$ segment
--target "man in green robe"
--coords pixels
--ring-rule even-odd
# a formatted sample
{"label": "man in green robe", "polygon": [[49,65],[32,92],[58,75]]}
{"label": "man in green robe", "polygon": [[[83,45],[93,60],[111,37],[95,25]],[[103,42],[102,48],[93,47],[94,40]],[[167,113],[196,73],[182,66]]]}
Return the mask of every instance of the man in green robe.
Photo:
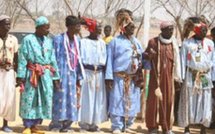
{"label": "man in green robe", "polygon": [[27,35],[23,40],[21,45],[19,49],[17,77],[17,83],[21,86],[20,111],[20,115],[23,120],[23,123],[25,127],[23,134],[30,134],[32,133],[43,134],[44,132],[40,130],[35,126],[43,121],[41,119],[51,119],[53,89],[59,89],[59,77],[57,65],[54,51],[51,38],[47,37],[49,30],[49,22],[47,18],[42,16],[35,20],[36,33],[31,34]]}

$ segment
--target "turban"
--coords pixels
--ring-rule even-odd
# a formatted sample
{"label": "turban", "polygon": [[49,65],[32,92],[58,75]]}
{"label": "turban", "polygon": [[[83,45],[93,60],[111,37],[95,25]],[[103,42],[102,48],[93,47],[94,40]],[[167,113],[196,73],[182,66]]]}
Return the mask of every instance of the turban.
{"label": "turban", "polygon": [[2,21],[6,19],[10,19],[10,17],[6,15],[0,15],[0,21]]}
{"label": "turban", "polygon": [[195,34],[200,35],[201,33],[201,29],[204,27],[208,28],[207,27],[207,25],[201,22],[201,23],[195,25],[193,30]]}
{"label": "turban", "polygon": [[96,28],[97,24],[97,21],[96,20],[84,17],[81,18],[84,19],[86,25],[89,31],[90,32],[94,32]]}
{"label": "turban", "polygon": [[116,16],[116,28],[122,32],[126,31],[125,30],[125,28],[128,24],[133,23],[134,23],[129,13],[125,11],[121,11],[123,12],[118,12],[118,14]]}
{"label": "turban", "polygon": [[36,19],[35,23],[35,27],[37,27],[47,24],[49,24],[49,22],[47,18],[43,16],[40,16],[40,17]]}
{"label": "turban", "polygon": [[161,21],[160,28],[161,29],[163,29],[169,26],[173,26],[174,25],[172,21],[163,21],[162,23]]}

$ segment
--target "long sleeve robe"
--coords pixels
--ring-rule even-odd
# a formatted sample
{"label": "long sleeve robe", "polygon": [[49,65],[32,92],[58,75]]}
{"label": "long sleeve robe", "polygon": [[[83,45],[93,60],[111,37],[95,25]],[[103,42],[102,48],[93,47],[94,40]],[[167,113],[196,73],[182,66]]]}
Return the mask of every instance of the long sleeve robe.
{"label": "long sleeve robe", "polygon": [[[23,40],[21,45],[19,49],[18,66],[17,77],[19,78],[23,78],[25,81],[24,85],[25,87],[24,92],[21,93],[20,104],[20,116],[24,119],[51,119],[52,112],[52,108],[53,86],[53,80],[58,80],[59,76],[57,64],[53,47],[52,40],[44,35],[44,39],[43,44],[34,33],[26,36]],[[55,73],[53,75],[49,69],[45,69],[43,74],[40,78],[38,82],[38,86],[36,88],[31,85],[30,80],[31,72],[26,65],[30,62],[34,64],[36,63],[42,65],[50,65],[55,69]]]}

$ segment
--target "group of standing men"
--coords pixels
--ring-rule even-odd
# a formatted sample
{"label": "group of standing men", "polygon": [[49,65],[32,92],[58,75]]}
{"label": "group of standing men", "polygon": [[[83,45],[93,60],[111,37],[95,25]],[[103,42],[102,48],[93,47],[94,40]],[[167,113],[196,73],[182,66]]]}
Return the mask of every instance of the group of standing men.
{"label": "group of standing men", "polygon": [[206,134],[206,127],[209,127],[212,121],[212,91],[214,78],[214,65],[215,61],[214,52],[214,42],[207,37],[206,37],[208,29],[207,25],[199,18],[195,18],[198,22],[193,23],[193,28],[192,30],[194,34],[191,37],[184,40],[180,50],[178,45],[173,36],[173,25],[169,22],[164,22],[160,24],[161,34],[157,37],[151,39],[145,52],[144,53],[144,57],[150,61],[151,65],[149,88],[149,94],[146,105],[146,126],[151,134],[158,133],[158,127],[161,126],[163,133],[172,134],[172,128],[174,121],[174,113],[175,89],[180,89],[180,95],[177,113],[178,119],[178,125],[185,128],[183,133],[188,134],[190,133],[189,126],[192,124],[201,124],[201,129],[200,134]]}
{"label": "group of standing men", "polygon": [[[0,16],[0,79],[5,82],[0,83],[0,114],[4,119],[3,130],[7,132],[11,131],[6,122],[15,120],[15,82],[21,91],[20,106],[20,116],[22,117],[24,126],[23,134],[27,134],[36,133],[41,134],[45,133],[36,126],[41,123],[43,119],[52,119],[48,129],[52,130],[56,129],[62,132],[68,132],[72,123],[79,120],[80,131],[100,131],[97,125],[105,121],[110,117],[112,131],[116,134],[127,130],[133,123],[136,115],[140,110],[140,88],[142,88],[142,69],[146,65],[142,64],[143,60],[147,61],[150,67],[149,95],[147,100],[146,109],[146,125],[150,133],[158,133],[158,125],[161,125],[164,134],[171,134],[172,125],[174,121],[174,86],[182,84],[180,101],[179,106],[179,125],[185,127],[185,133],[189,133],[189,124],[202,124],[207,127],[210,125],[211,117],[211,89],[213,85],[211,76],[214,59],[214,45],[212,41],[206,38],[207,26],[201,22],[195,25],[194,29],[195,35],[184,41],[180,53],[178,45],[173,36],[174,25],[170,22],[164,22],[160,24],[161,33],[156,37],[150,40],[147,48],[144,52],[141,45],[134,35],[135,26],[132,15],[132,12],[126,9],[122,9],[116,12],[116,17],[117,23],[116,28],[120,30],[120,35],[113,37],[108,37],[103,40],[99,37],[101,33],[102,29],[101,25],[98,21],[84,17],[80,18],[73,16],[67,16],[65,20],[67,31],[56,36],[52,39],[48,37],[50,24],[47,18],[42,16],[36,19],[35,25],[36,29],[35,33],[27,35],[23,40],[18,50],[17,39],[13,36],[8,34],[10,27],[10,18],[4,15]],[[89,36],[82,38],[79,37],[81,24],[87,26],[89,32]],[[108,26],[104,28],[106,32],[112,28]],[[205,133],[205,127],[202,127],[201,134]],[[15,71],[18,73],[15,81]]]}
{"label": "group of standing men", "polygon": [[[7,132],[13,131],[7,126],[7,121],[15,120],[15,82],[21,93],[20,100],[20,108],[19,113],[22,119],[25,128],[22,133],[25,134],[37,133],[41,134],[45,133],[36,126],[41,123],[43,119],[52,119],[49,126],[50,130],[56,129],[63,133],[69,131],[72,123],[79,120],[79,125],[82,131],[99,131],[98,124],[108,120],[108,112],[112,122],[112,128],[115,133],[123,131],[133,123],[135,115],[139,112],[140,103],[139,102],[140,91],[133,81],[135,74],[140,67],[142,48],[139,42],[133,35],[135,27],[133,20],[127,10],[120,10],[118,14],[128,17],[123,23],[119,25],[122,31],[120,35],[113,39],[108,48],[105,42],[99,37],[101,33],[102,29],[101,25],[98,21],[84,17],[80,18],[73,16],[67,16],[65,22],[67,28],[66,32],[56,36],[52,39],[48,36],[50,24],[47,18],[43,16],[36,19],[35,24],[36,32],[28,35],[23,40],[18,50],[17,38],[8,34],[10,27],[10,18],[4,15],[0,16],[1,30],[1,34],[5,34],[1,39],[1,77],[5,82],[0,84],[2,91],[0,100],[7,100],[0,102],[1,115],[5,120],[3,126],[3,130]],[[81,23],[87,27],[90,34],[86,37],[81,39],[79,35]],[[108,95],[111,101],[107,102],[107,97],[106,88],[109,88]],[[110,42],[111,38],[106,38],[106,42]],[[17,72],[16,79],[14,70]],[[16,59],[18,51],[18,59]],[[15,62],[18,65],[14,66]]]}

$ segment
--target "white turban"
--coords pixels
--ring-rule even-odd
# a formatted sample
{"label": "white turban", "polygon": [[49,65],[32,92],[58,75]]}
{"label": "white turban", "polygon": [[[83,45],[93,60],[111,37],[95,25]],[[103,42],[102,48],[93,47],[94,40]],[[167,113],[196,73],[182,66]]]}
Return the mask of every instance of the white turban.
{"label": "white turban", "polygon": [[6,19],[10,19],[10,17],[6,15],[0,15],[0,21],[2,21]]}

